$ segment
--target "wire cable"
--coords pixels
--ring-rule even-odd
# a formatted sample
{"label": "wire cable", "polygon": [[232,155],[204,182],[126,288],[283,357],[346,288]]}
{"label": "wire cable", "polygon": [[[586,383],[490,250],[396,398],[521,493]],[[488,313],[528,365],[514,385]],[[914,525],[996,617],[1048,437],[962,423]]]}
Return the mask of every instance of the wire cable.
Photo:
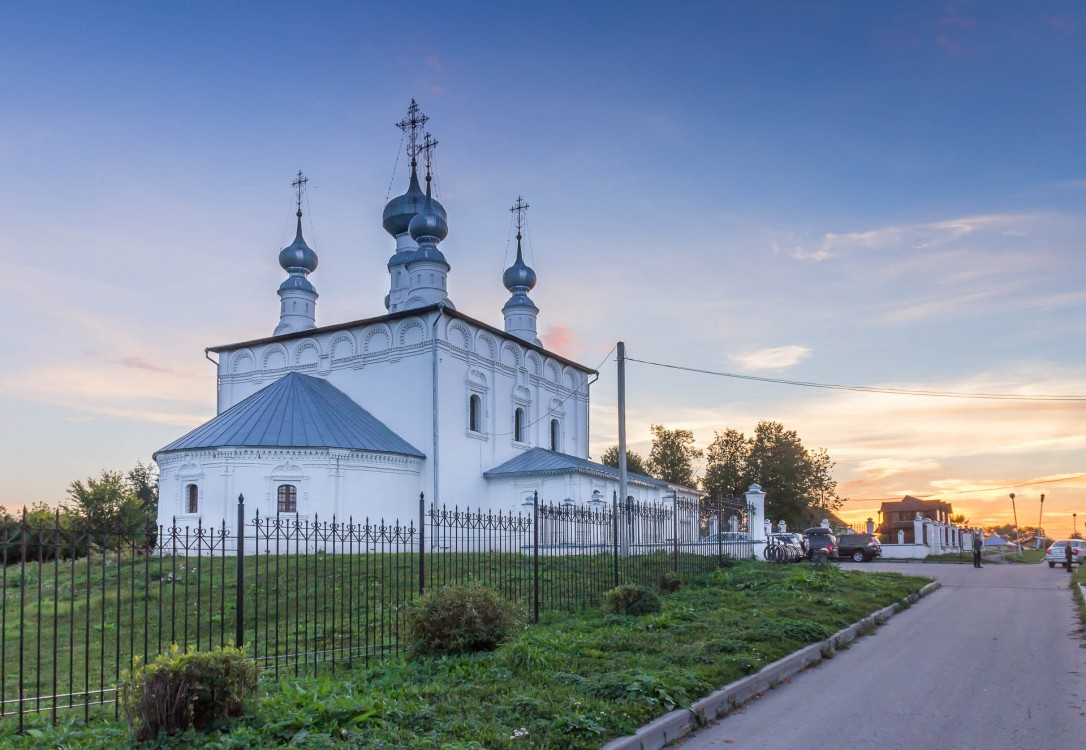
{"label": "wire cable", "polygon": [[771,378],[708,370],[677,365],[656,362],[627,357],[627,361],[659,367],[722,377],[793,386],[870,393],[877,393],[897,395],[952,398],[1047,402],[1086,402],[1086,396],[1070,395],[1036,395],[1016,394],[964,393],[927,390],[917,390],[822,383]]}

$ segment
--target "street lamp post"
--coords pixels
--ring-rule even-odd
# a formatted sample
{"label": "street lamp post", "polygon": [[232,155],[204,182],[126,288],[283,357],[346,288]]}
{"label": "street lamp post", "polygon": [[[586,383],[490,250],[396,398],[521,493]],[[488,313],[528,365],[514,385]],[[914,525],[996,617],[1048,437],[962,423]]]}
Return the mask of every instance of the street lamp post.
{"label": "street lamp post", "polygon": [[1074,534],[1077,534],[1077,512],[1073,512]]}
{"label": "street lamp post", "polygon": [[1042,549],[1044,540],[1043,539],[1044,535],[1042,531],[1043,506],[1045,495],[1043,492],[1040,497],[1040,507],[1038,527],[1036,537],[1036,549]]}
{"label": "street lamp post", "polygon": [[1010,493],[1010,498],[1012,502],[1012,509],[1014,517],[1016,534],[1016,547],[1020,558],[1022,553],[1021,548],[1020,534],[1017,519],[1015,503],[1015,493]]}

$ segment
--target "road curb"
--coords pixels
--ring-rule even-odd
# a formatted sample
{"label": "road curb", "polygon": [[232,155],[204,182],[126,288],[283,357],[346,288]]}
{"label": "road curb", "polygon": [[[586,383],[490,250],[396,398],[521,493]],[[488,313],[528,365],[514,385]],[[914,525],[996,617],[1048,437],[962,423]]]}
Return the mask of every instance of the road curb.
{"label": "road curb", "polygon": [[882,609],[839,631],[824,641],[813,644],[780,659],[764,667],[758,672],[736,681],[693,703],[690,708],[676,709],[640,728],[635,734],[615,739],[603,746],[600,750],[659,750],[669,744],[726,715],[751,700],[789,680],[797,674],[833,656],[838,650],[849,645],[859,637],[873,631],[896,614],[939,588],[940,583],[936,581],[923,586],[920,591]]}

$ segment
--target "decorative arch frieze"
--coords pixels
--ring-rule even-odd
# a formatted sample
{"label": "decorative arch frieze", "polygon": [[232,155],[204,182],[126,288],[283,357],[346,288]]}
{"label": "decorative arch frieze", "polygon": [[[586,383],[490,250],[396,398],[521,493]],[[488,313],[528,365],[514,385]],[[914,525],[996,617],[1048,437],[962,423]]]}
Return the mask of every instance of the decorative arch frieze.
{"label": "decorative arch frieze", "polygon": [[453,321],[448,327],[446,331],[446,338],[450,344],[458,348],[470,351],[471,349],[472,335],[470,330],[465,324],[460,321]]}
{"label": "decorative arch frieze", "polygon": [[564,386],[572,390],[576,390],[580,381],[578,374],[571,368],[567,366],[564,370],[563,375]]}
{"label": "decorative arch frieze", "polygon": [[486,373],[476,368],[472,368],[468,371],[467,378],[468,384],[474,386],[485,389],[488,385],[488,381]]}
{"label": "decorative arch frieze", "polygon": [[287,351],[283,345],[276,343],[265,348],[261,358],[262,370],[277,370],[286,368],[289,361]]}
{"label": "decorative arch frieze", "polygon": [[412,318],[405,321],[399,326],[398,333],[398,341],[400,346],[407,346],[421,343],[426,340],[426,330],[421,320],[417,318]]}
{"label": "decorative arch frieze", "polygon": [[243,349],[236,352],[231,355],[231,373],[238,375],[243,375],[252,373],[255,368],[255,359],[251,350],[247,349]]}
{"label": "decorative arch frieze", "polygon": [[527,355],[526,360],[526,365],[530,374],[537,377],[541,376],[543,369],[542,359],[534,351],[530,351]]}
{"label": "decorative arch frieze", "polygon": [[383,351],[391,348],[393,339],[391,330],[385,324],[377,324],[366,331],[363,335],[363,352],[368,353],[373,353]]}
{"label": "decorative arch frieze", "polygon": [[331,340],[328,347],[332,361],[347,359],[353,357],[356,351],[354,336],[348,332],[341,332],[334,336]]}
{"label": "decorative arch frieze", "polygon": [[306,338],[299,342],[294,349],[294,365],[298,367],[317,364],[320,357],[320,349],[318,343],[313,339]]}
{"label": "decorative arch frieze", "polygon": [[553,361],[547,361],[545,371],[547,380],[557,384],[561,382],[561,370],[557,363]]}
{"label": "decorative arch frieze", "polygon": [[497,346],[495,340],[488,334],[480,332],[476,338],[475,349],[477,354],[492,361],[497,360]]}
{"label": "decorative arch frieze", "polygon": [[501,352],[501,363],[507,366],[519,369],[523,360],[522,349],[511,342],[506,342],[502,345]]}

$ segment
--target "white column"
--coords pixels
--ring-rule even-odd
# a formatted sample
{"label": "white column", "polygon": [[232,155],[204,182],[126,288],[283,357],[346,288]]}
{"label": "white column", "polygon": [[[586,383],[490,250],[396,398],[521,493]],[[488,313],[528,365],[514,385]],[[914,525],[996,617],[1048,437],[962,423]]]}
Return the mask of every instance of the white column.
{"label": "white column", "polygon": [[919,544],[926,544],[926,541],[924,537],[924,519],[918,515],[913,521],[914,527],[914,543]]}
{"label": "white column", "polygon": [[764,533],[765,515],[765,494],[757,484],[752,484],[745,494],[745,498],[748,505],[749,514],[749,527],[752,540],[761,539]]}

